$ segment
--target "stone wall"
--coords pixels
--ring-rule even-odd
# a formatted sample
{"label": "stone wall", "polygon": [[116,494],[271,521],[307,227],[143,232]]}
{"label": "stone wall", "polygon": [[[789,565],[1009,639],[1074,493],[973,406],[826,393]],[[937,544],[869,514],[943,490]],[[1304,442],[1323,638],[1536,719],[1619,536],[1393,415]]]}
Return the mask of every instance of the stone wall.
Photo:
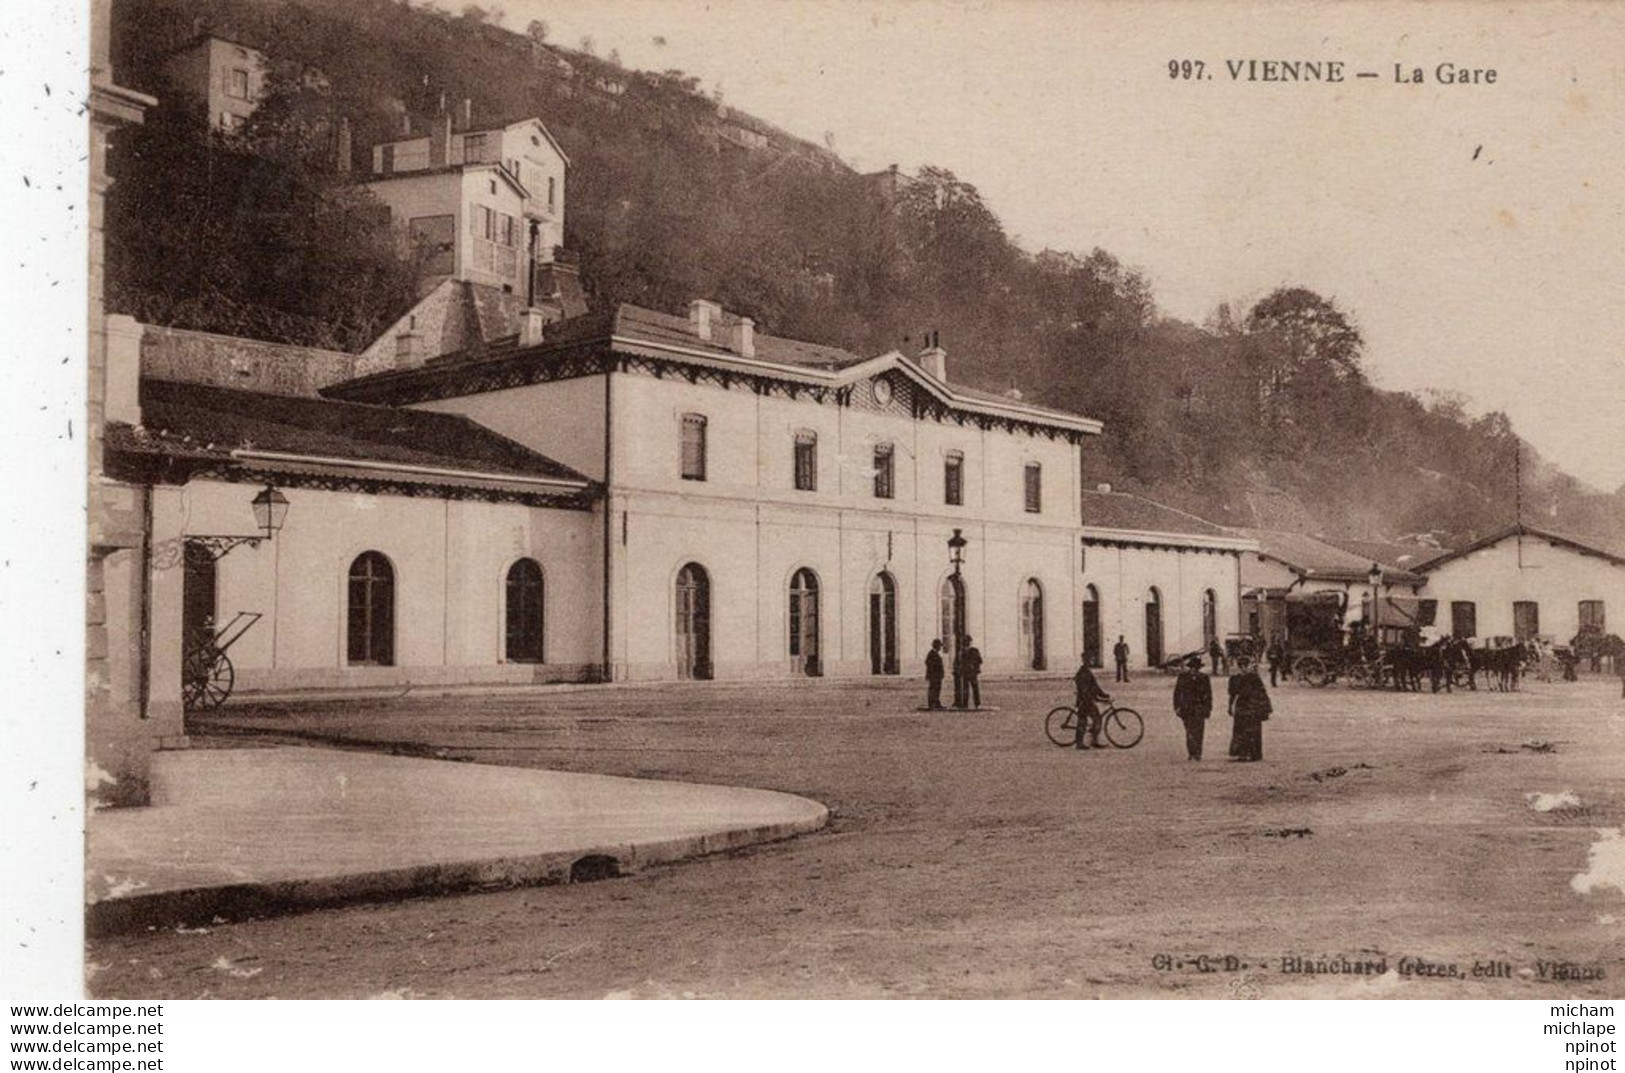
{"label": "stone wall", "polygon": [[212,333],[148,325],[144,331],[141,347],[142,374],[149,377],[295,396],[315,396],[320,388],[355,376],[356,354],[225,336]]}

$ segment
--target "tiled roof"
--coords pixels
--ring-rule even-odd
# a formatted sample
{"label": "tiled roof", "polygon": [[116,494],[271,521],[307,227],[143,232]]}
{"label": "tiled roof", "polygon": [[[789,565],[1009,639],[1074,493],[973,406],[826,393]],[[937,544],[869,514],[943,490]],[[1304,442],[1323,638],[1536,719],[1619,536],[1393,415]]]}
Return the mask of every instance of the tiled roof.
{"label": "tiled roof", "polygon": [[1188,513],[1130,493],[1091,491],[1085,490],[1081,496],[1082,527],[1184,535],[1226,539],[1240,539],[1235,532]]}
{"label": "tiled roof", "polygon": [[1370,562],[1376,562],[1386,567],[1415,571],[1423,564],[1448,553],[1450,549],[1420,544],[1401,544],[1333,538],[1322,538],[1325,543],[1358,556]]}
{"label": "tiled roof", "polygon": [[[622,303],[607,309],[547,324],[542,344],[521,349],[511,338],[491,339],[480,353],[469,351],[443,355],[419,367],[383,370],[322,389],[328,397],[413,402],[450,397],[490,388],[476,386],[500,372],[503,377],[541,376],[562,354],[612,345],[635,354],[641,344],[657,350],[656,357],[684,361],[672,348],[682,348],[704,363],[712,360],[768,377],[794,378],[796,373],[826,383],[845,371],[882,356],[866,357],[841,348],[753,332],[754,354],[748,358],[729,348],[730,335],[739,318],[725,312],[715,322],[711,340],[701,339],[691,328],[688,318]],[[1099,423],[1081,415],[955,384],[946,386],[947,403],[983,412],[994,407],[1010,420],[1041,426],[1062,424],[1074,431],[1099,432]],[[911,358],[902,361],[918,370]]]}
{"label": "tiled roof", "polygon": [[[1256,540],[1260,546],[1260,553],[1315,578],[1335,580],[1364,580],[1368,575],[1374,558],[1345,550],[1316,537],[1305,534],[1261,529],[1239,528],[1234,530]],[[1390,567],[1383,573],[1388,584],[1418,582],[1422,579],[1411,570]]]}
{"label": "tiled roof", "polygon": [[[713,327],[713,338],[707,342],[693,333],[687,317],[667,314],[624,303],[617,306],[613,325],[614,333],[625,337],[712,351],[721,356],[736,356],[723,344],[739,318],[725,312]],[[755,360],[835,371],[868,360],[862,356],[840,348],[754,332]]]}
{"label": "tiled roof", "polygon": [[1625,566],[1625,548],[1607,548],[1595,539],[1568,535],[1545,529],[1539,529],[1523,524],[1517,524],[1506,528],[1454,551],[1445,553],[1431,560],[1421,568],[1428,573],[1445,563],[1494,545],[1519,534],[1544,540],[1555,545],[1569,548],[1582,554],[1596,556],[1617,565]]}
{"label": "tiled roof", "polygon": [[124,428],[109,437],[115,449],[144,454],[160,454],[199,459],[231,460],[233,451],[251,450],[316,458],[329,458],[588,483],[582,474],[459,415],[253,392],[196,384],[144,379],[141,384],[142,428]]}

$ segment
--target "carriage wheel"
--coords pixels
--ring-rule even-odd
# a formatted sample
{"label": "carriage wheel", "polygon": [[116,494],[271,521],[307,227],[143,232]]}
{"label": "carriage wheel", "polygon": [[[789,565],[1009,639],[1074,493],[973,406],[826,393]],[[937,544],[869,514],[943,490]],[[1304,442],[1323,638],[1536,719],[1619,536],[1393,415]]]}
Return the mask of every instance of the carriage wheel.
{"label": "carriage wheel", "polygon": [[212,657],[202,656],[189,660],[183,687],[183,705],[186,711],[211,711],[219,708],[230,695],[234,685],[234,668],[228,657],[223,654],[217,654]]}
{"label": "carriage wheel", "polygon": [[1328,686],[1333,679],[1324,660],[1314,656],[1303,656],[1294,661],[1294,673],[1299,681],[1318,688]]}

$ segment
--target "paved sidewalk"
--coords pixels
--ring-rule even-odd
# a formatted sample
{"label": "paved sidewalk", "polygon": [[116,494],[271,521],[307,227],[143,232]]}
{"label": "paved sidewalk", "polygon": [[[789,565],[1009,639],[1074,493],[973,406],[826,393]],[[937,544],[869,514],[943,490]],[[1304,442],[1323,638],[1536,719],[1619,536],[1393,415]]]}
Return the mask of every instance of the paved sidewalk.
{"label": "paved sidewalk", "polygon": [[87,929],[94,934],[259,915],[342,902],[487,887],[508,887],[605,878],[657,864],[811,832],[827,823],[827,808],[812,800],[778,792],[384,756],[356,751],[279,747],[178,751],[157,757],[152,807],[102,811],[90,817],[87,857]]}

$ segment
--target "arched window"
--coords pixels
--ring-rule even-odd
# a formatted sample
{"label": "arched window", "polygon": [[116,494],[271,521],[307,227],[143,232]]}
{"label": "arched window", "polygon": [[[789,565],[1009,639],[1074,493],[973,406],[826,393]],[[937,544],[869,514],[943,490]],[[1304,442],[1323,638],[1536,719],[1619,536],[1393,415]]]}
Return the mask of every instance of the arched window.
{"label": "arched window", "polygon": [[708,679],[713,676],[710,654],[710,588],[708,573],[698,563],[688,563],[679,572],[676,580],[675,603],[676,612],[675,633],[675,658],[679,677],[689,679]]}
{"label": "arched window", "polygon": [[1044,636],[1044,612],[1042,588],[1036,579],[1029,579],[1023,584],[1020,599],[1020,615],[1019,654],[1023,667],[1035,670],[1043,670],[1045,665]]}
{"label": "arched window", "polygon": [[1218,639],[1217,623],[1218,619],[1217,610],[1217,599],[1215,591],[1210,588],[1203,592],[1201,611],[1203,645],[1204,649],[1210,646]]}
{"label": "arched window", "polygon": [[394,571],[388,559],[378,551],[368,551],[357,557],[351,564],[348,575],[347,654],[349,664],[387,666],[394,664]]}
{"label": "arched window", "polygon": [[508,662],[544,663],[544,581],[542,569],[534,559],[521,558],[511,566],[506,576],[505,593],[505,657]]}
{"label": "arched window", "polygon": [[899,673],[897,650],[896,595],[895,581],[888,572],[882,571],[872,579],[869,588],[869,653],[872,675],[893,675]]}
{"label": "arched window", "polygon": [[788,614],[789,653],[794,673],[816,676],[821,674],[819,654],[819,584],[817,576],[810,569],[802,568],[796,571],[791,580],[789,593]]}
{"label": "arched window", "polygon": [[1157,666],[1163,662],[1163,628],[1160,590],[1153,586],[1147,593],[1145,605],[1145,647],[1148,665]]}
{"label": "arched window", "polygon": [[1103,656],[1099,593],[1095,586],[1091,584],[1086,586],[1083,605],[1083,634],[1084,658],[1087,665],[1092,668],[1103,666]]}

